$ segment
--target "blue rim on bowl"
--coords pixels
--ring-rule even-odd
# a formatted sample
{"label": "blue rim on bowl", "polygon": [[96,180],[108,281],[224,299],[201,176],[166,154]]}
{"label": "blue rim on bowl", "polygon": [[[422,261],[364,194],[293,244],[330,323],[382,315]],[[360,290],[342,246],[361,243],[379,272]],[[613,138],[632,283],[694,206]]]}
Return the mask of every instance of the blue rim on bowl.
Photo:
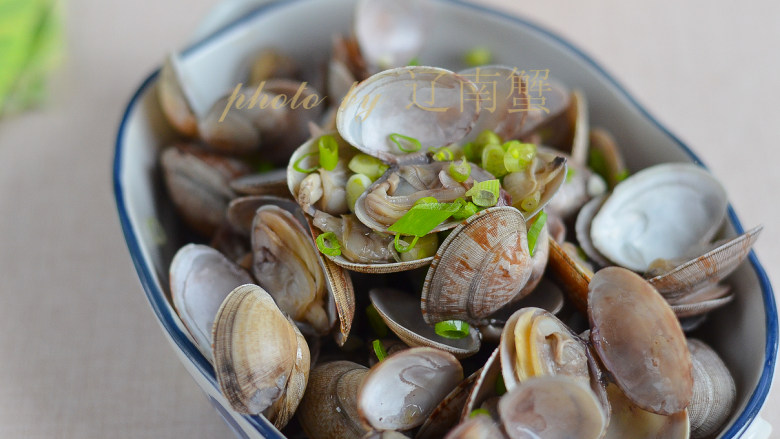
{"label": "blue rim on bowl", "polygon": [[[125,132],[129,116],[141,96],[154,83],[159,73],[159,69],[147,77],[132,97],[125,110],[118,130],[113,167],[113,183],[118,212],[125,239],[134,265],[153,311],[174,342],[215,389],[219,388],[211,365],[175,323],[163,291],[155,281],[150,267],[146,265],[143,259],[137,232],[133,227],[128,216],[121,176]],[[751,252],[749,260],[758,278],[763,296],[766,322],[766,343],[763,373],[746,406],[729,430],[723,433],[724,438],[735,438],[742,434],[758,415],[769,392],[778,351],[778,322],[774,294],[768,278],[755,253]],[[564,47],[603,76],[615,89],[649,121],[669,138],[695,162],[704,166],[701,160],[684,144],[644,109],[634,97],[627,92],[623,86],[581,50],[559,36],[525,19],[504,14],[492,9],[458,0],[436,0],[451,3],[524,26]],[[256,17],[280,7],[308,0],[280,0],[262,6],[183,51],[184,55],[194,52],[218,39],[221,35],[244,25]],[[265,437],[276,437],[276,431],[267,420],[258,416],[245,416],[246,421]],[[743,228],[733,208],[729,205],[728,218],[738,234],[743,233]]]}

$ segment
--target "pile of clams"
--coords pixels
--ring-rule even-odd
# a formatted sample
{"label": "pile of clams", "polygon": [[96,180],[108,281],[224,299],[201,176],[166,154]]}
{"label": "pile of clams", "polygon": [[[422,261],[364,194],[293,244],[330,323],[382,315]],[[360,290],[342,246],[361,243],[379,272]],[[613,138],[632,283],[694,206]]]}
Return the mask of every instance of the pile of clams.
{"label": "pile of clams", "polygon": [[[587,97],[550,78],[543,108],[529,100],[529,78],[517,68],[495,64],[462,66],[457,71],[416,64],[431,20],[426,1],[360,0],[356,9],[354,34],[334,36],[331,58],[307,66],[272,48],[264,48],[250,61],[245,83],[215,102],[199,102],[175,54],[165,61],[158,88],[161,109],[181,139],[161,152],[160,163],[168,194],[192,242],[181,247],[170,264],[170,299],[193,343],[212,364],[224,397],[237,412],[264,416],[289,437],[330,438],[707,438],[716,436],[731,413],[738,390],[728,368],[713,349],[693,336],[710,311],[729,304],[740,291],[732,290],[727,276],[745,260],[761,231],[761,225],[735,238],[720,239],[728,203],[722,185],[704,169],[694,164],[667,163],[629,172],[610,133],[589,125]],[[284,102],[293,95],[322,106],[230,107],[239,99]],[[494,92],[490,104],[479,90],[485,77],[491,78]]]}

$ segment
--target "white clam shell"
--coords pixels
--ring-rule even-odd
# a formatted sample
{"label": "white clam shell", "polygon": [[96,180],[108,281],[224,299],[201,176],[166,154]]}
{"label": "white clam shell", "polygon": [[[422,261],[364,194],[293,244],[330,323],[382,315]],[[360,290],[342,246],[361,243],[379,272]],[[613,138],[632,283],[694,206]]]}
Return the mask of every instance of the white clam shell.
{"label": "white clam shell", "polygon": [[[344,139],[361,151],[378,158],[387,163],[411,162],[425,155],[428,147],[440,147],[463,139],[472,129],[479,115],[477,101],[465,98],[476,95],[477,89],[471,81],[448,70],[434,67],[414,66],[393,69],[381,72],[361,82],[341,104],[337,114],[337,130]],[[399,134],[417,139],[421,142],[422,147],[418,152],[406,153],[388,138],[392,134]]]}
{"label": "white clam shell", "polygon": [[516,139],[528,112],[527,101],[523,99],[524,94],[521,88],[519,72],[516,68],[498,65],[489,65],[462,70],[457,73],[477,84],[484,92],[479,95],[485,100],[480,102],[481,110],[476,124],[468,136],[458,143],[464,144],[475,141],[479,134],[486,130],[491,130],[505,140]]}
{"label": "white clam shell", "polygon": [[246,271],[213,248],[204,245],[188,244],[181,248],[173,258],[170,268],[170,286],[173,303],[177,313],[193,338],[197,347],[209,361],[213,362],[212,343],[212,328],[218,309],[230,292],[240,285],[252,283],[252,278]]}
{"label": "white clam shell", "polygon": [[720,226],[726,213],[727,203],[725,191],[719,182],[703,168],[692,164],[671,163],[653,166],[636,174],[619,184],[593,219],[591,230],[591,239],[596,249],[609,259],[619,265],[640,272],[646,271],[650,263],[658,258],[674,260],[683,259],[691,252],[710,241]]}
{"label": "white clam shell", "polygon": [[362,54],[368,64],[373,68],[386,69],[405,65],[415,57],[422,50],[431,27],[430,16],[430,6],[427,1],[413,0],[361,0],[356,5],[354,21],[354,32]]}

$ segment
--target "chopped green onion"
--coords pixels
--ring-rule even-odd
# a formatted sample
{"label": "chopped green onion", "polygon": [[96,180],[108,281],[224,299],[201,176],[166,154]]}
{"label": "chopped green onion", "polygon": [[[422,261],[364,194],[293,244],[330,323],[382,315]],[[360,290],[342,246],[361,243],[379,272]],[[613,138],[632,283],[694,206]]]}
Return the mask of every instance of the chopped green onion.
{"label": "chopped green onion", "polygon": [[320,157],[320,163],[321,167],[328,171],[332,171],[338,165],[338,144],[335,138],[330,135],[324,135],[318,139],[318,146]]}
{"label": "chopped green onion", "polygon": [[455,181],[459,182],[463,182],[468,179],[471,173],[471,166],[466,159],[462,159],[461,161],[456,164],[456,162],[450,163],[449,168],[449,174]]}
{"label": "chopped green onion", "polygon": [[589,258],[582,247],[578,245],[576,249],[578,257],[583,261],[587,261],[590,259]]}
{"label": "chopped green onion", "polygon": [[369,324],[374,332],[378,337],[383,338],[388,335],[388,328],[385,322],[382,318],[379,313],[371,303],[366,309],[366,314],[368,318]]}
{"label": "chopped green onion", "polygon": [[387,353],[379,339],[375,339],[372,343],[374,351],[375,354],[379,362],[383,361],[387,356]]}
{"label": "chopped green onion", "polygon": [[508,173],[505,166],[504,157],[505,153],[501,146],[497,144],[489,144],[482,149],[482,168],[497,178],[501,178]]}
{"label": "chopped green onion", "polygon": [[505,152],[504,157],[504,164],[508,172],[517,172],[525,170],[532,162],[536,154],[536,145],[529,143],[523,143],[516,140],[505,142],[502,146]]}
{"label": "chopped green onion", "polygon": [[489,411],[483,408],[476,408],[478,409],[474,409],[469,415],[469,418],[473,418],[477,416],[485,415],[487,416],[491,416]]}
{"label": "chopped green onion", "polygon": [[399,254],[399,259],[404,262],[422,259],[429,257],[434,256],[438,249],[438,235],[435,233],[429,233],[429,234],[419,238],[419,240],[412,250],[408,252]]}
{"label": "chopped green onion", "polygon": [[493,206],[497,203],[500,189],[499,181],[496,179],[480,182],[476,182],[472,188],[467,191],[465,195],[471,197],[474,204],[481,207],[489,207]]}
{"label": "chopped green onion", "polygon": [[345,188],[346,194],[346,198],[350,211],[354,212],[357,199],[358,199],[372,183],[371,179],[365,175],[359,173],[351,176],[347,181]]}
{"label": "chopped green onion", "polygon": [[462,220],[470,217],[475,214],[479,211],[479,207],[472,202],[464,202],[461,208],[454,215],[453,213],[453,218],[457,220]]}
{"label": "chopped green onion", "polygon": [[388,136],[390,141],[396,144],[401,151],[408,153],[419,151],[422,147],[421,143],[418,139],[400,134],[394,133]]}
{"label": "chopped green onion", "polygon": [[541,211],[535,218],[532,223],[527,233],[527,237],[530,256],[534,257],[533,256],[536,244],[540,233],[544,226],[546,222],[547,216],[545,212]]}
{"label": "chopped green onion", "polygon": [[475,145],[481,148],[485,146],[490,144],[494,144],[501,145],[503,142],[499,135],[494,132],[490,130],[485,130],[478,135],[478,137],[474,140]]}
{"label": "chopped green onion", "polygon": [[541,195],[540,191],[535,191],[534,193],[522,199],[520,203],[521,209],[527,212],[532,212],[538,208],[539,204]]}
{"label": "chopped green onion", "polygon": [[574,168],[570,167],[567,169],[567,173],[565,179],[565,180],[567,183],[571,181],[576,172]]}
{"label": "chopped green onion", "polygon": [[460,209],[460,204],[452,203],[428,203],[415,205],[395,223],[388,228],[388,231],[398,234],[418,236],[425,236]]}
{"label": "chopped green onion", "polygon": [[630,175],[628,170],[626,169],[624,169],[618,173],[616,177],[616,181],[619,183],[626,179]]}
{"label": "chopped green onion", "polygon": [[418,66],[420,65],[420,61],[418,57],[414,57],[408,61],[407,66]]}
{"label": "chopped green onion", "polygon": [[450,339],[461,339],[467,337],[470,329],[467,322],[456,320],[447,320],[435,324],[435,330],[436,334],[442,337]]}
{"label": "chopped green onion", "polygon": [[468,66],[473,67],[490,64],[492,58],[492,54],[490,50],[484,47],[474,47],[465,53],[464,57],[464,61]]}
{"label": "chopped green onion", "polygon": [[481,151],[478,151],[479,149],[474,142],[469,142],[463,146],[463,152],[464,156],[467,160],[472,162],[476,162],[480,159],[481,155]]}
{"label": "chopped green onion", "polygon": [[317,155],[319,153],[314,152],[305,154],[295,161],[293,165],[293,169],[298,172],[305,173],[307,174],[316,171],[319,167],[319,165],[315,166],[311,168],[301,168],[300,166],[303,161],[309,157]]}
{"label": "chopped green onion", "polygon": [[406,241],[402,241],[407,245],[401,245],[401,234],[395,235],[394,244],[396,250],[400,253],[405,253],[413,249],[417,243],[419,236],[414,236],[411,243],[406,244]]}
{"label": "chopped green onion", "polygon": [[378,159],[369,155],[360,153],[354,156],[349,162],[348,167],[352,172],[366,175],[368,177],[373,181],[377,179],[385,173],[389,167]]}
{"label": "chopped green onion", "polygon": [[443,146],[436,151],[433,155],[433,159],[436,161],[449,161],[453,160],[454,156],[453,152],[449,147]]}
{"label": "chopped green onion", "polygon": [[319,250],[324,254],[331,256],[339,256],[341,253],[341,247],[334,232],[326,232],[318,236],[316,240],[316,244]]}
{"label": "chopped green onion", "polygon": [[507,392],[506,386],[502,375],[498,374],[497,380],[496,380],[494,388],[495,392],[498,396],[501,396]]}
{"label": "chopped green onion", "polygon": [[415,205],[423,204],[438,203],[438,200],[434,197],[428,196],[430,197],[423,197],[417,200],[414,204]]}
{"label": "chopped green onion", "polygon": [[591,148],[589,154],[588,167],[592,169],[595,173],[599,175],[606,181],[610,181],[609,177],[609,172],[607,163],[606,158],[601,150]]}

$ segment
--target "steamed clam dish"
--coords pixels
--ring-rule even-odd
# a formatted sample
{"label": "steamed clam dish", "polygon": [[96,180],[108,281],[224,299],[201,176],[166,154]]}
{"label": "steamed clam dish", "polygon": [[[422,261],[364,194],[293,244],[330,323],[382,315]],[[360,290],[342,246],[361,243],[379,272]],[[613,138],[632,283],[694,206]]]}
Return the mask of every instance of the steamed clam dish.
{"label": "steamed clam dish", "polygon": [[[700,165],[664,162],[641,169],[627,167],[620,146],[607,131],[590,125],[587,96],[550,76],[541,106],[522,67],[473,62],[485,56],[467,56],[464,65],[425,66],[421,55],[431,18],[426,1],[360,0],[356,9],[353,34],[335,36],[329,58],[305,63],[273,48],[262,48],[249,60],[244,82],[215,102],[200,102],[175,54],[165,61],[158,88],[161,110],[181,138],[160,152],[162,179],[181,224],[180,248],[170,264],[170,298],[185,332],[212,366],[225,399],[235,412],[263,416],[288,437],[331,438],[715,438],[730,419],[739,389],[719,353],[705,342],[707,315],[743,293],[731,287],[728,276],[743,263],[762,230],[761,226],[731,237],[724,226],[728,202],[722,185]],[[494,93],[489,100],[482,91],[487,77]]]}

